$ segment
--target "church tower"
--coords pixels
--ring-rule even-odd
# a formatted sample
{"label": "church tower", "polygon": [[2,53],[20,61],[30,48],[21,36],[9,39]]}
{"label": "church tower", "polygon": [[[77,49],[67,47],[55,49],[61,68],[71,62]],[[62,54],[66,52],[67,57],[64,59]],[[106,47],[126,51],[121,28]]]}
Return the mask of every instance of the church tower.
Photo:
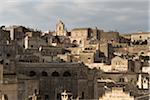
{"label": "church tower", "polygon": [[59,21],[56,25],[56,35],[59,36],[66,36],[65,27],[64,23],[60,20]]}

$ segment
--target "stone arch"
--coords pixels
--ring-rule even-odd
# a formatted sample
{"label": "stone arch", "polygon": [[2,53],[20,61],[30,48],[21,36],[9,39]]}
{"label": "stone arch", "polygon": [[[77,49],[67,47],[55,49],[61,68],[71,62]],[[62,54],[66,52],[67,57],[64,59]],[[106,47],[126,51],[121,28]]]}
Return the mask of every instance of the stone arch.
{"label": "stone arch", "polygon": [[63,74],[64,77],[70,77],[71,75],[72,74],[68,71],[65,71]]}
{"label": "stone arch", "polygon": [[73,44],[77,44],[77,40],[73,40],[72,42]]}
{"label": "stone arch", "polygon": [[41,75],[46,77],[47,75],[48,77],[48,73],[46,71],[42,71]]}
{"label": "stone arch", "polygon": [[36,72],[34,71],[30,71],[29,73],[29,77],[30,76],[32,77],[36,75]]}
{"label": "stone arch", "polygon": [[59,77],[60,76],[58,72],[57,71],[53,71],[55,72],[52,72],[51,76],[55,77]]}

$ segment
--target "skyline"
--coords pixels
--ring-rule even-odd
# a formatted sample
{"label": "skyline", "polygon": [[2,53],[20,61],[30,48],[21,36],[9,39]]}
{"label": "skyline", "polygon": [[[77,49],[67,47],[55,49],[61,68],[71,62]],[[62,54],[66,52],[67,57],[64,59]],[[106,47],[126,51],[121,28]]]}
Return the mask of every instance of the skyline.
{"label": "skyline", "polygon": [[41,0],[43,1],[37,0],[29,0],[25,1],[19,0],[11,0],[3,1],[1,0],[0,9],[0,15],[4,15],[5,16],[0,16],[0,25],[7,25],[5,26],[14,25],[21,25],[33,28],[44,31],[52,30],[51,31],[55,30],[56,24],[58,20],[62,20],[66,26],[67,29],[70,30],[73,28],[80,27],[90,27],[94,28],[97,27],[106,31],[110,31],[111,30],[115,31],[116,30],[121,33],[128,33],[140,31],[149,31],[149,8],[149,1],[147,0],[141,0],[143,1],[137,0],[129,1],[121,0],[123,1],[115,0],[105,0],[107,1],[101,0],[73,0],[71,1],[67,0],[63,0],[59,1],[59,0],[54,1],[50,0]]}

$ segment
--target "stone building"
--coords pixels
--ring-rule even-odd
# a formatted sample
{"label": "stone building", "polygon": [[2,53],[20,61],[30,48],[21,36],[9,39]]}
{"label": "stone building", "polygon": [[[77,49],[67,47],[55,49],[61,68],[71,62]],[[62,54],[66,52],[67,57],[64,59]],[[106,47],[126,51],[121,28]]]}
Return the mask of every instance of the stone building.
{"label": "stone building", "polygon": [[100,40],[101,37],[100,36],[103,31],[104,30],[100,30],[96,28],[95,29],[89,28],[75,28],[71,30],[71,37],[70,35],[71,42],[76,44],[81,47],[84,47],[88,44],[86,42],[92,38],[97,39],[95,40]]}
{"label": "stone building", "polygon": [[138,55],[141,54],[145,54],[149,52],[150,52],[149,45],[133,45],[135,46],[131,46],[127,48],[127,51],[130,53]]}
{"label": "stone building", "polygon": [[137,41],[142,41],[149,40],[150,38],[150,33],[148,32],[140,32],[138,33],[132,33],[131,36],[131,40],[132,42]]}
{"label": "stone building", "polygon": [[[17,83],[16,78],[16,74],[14,74],[14,70],[11,69],[13,68],[9,68],[8,70],[7,66],[9,65],[2,65],[1,63],[0,68],[0,94],[1,92],[0,96],[1,98],[1,94],[4,95],[5,100],[5,99],[8,100],[11,98],[11,100],[17,100],[18,99],[17,95],[18,97],[17,92],[17,85],[16,81]],[[11,67],[13,66],[8,66]]]}
{"label": "stone building", "polygon": [[50,34],[46,34],[41,37],[41,38],[46,41],[47,45],[54,46],[62,47],[66,48],[74,46],[71,44],[71,41],[69,37],[65,36],[57,36],[59,35],[55,36],[54,36]]}
{"label": "stone building", "polygon": [[110,90],[106,90],[105,94],[101,97],[100,96],[99,100],[134,100],[134,97],[129,95],[131,94],[127,92],[125,92],[124,93],[123,88],[119,87],[114,87]]}
{"label": "stone building", "polygon": [[120,36],[126,39],[131,40],[131,34],[127,33],[129,34],[120,34]]}
{"label": "stone building", "polygon": [[133,65],[132,66],[132,61],[125,58],[122,58],[117,56],[115,57],[111,60],[112,71],[120,71],[118,72],[122,71],[120,72],[124,71],[127,72],[125,71],[130,71],[134,72],[134,68],[135,69]]}
{"label": "stone building", "polygon": [[113,80],[114,83],[126,85],[128,86],[128,84],[130,88],[125,88],[128,90],[133,89],[132,91],[135,92],[134,89],[137,89],[140,91],[141,90],[148,90],[149,86],[149,74],[147,73],[142,73],[126,72],[103,72],[105,73],[101,74],[102,75],[98,77],[101,77],[98,79],[108,79]]}
{"label": "stone building", "polygon": [[[8,60],[14,61],[16,56],[16,54],[18,54],[22,51],[18,49],[20,49],[18,45],[17,45],[15,41],[11,41],[11,43],[9,40],[5,40],[1,39],[0,41],[4,43],[0,44],[0,60],[1,64],[5,64],[6,63],[7,65]],[[3,37],[4,39],[6,38],[4,37]]]}
{"label": "stone building", "polygon": [[86,52],[84,51],[78,55],[80,56],[80,61],[84,62],[85,63],[94,63],[94,59],[95,53],[93,52],[87,52],[89,51]]}
{"label": "stone building", "polygon": [[40,97],[44,99],[45,100],[47,99],[60,100],[61,94],[64,90],[70,91],[72,93],[73,97],[74,98],[78,97],[84,99],[90,99],[94,98],[94,84],[93,84],[95,77],[94,79],[94,74],[90,73],[92,72],[92,70],[88,70],[88,67],[87,67],[81,63],[38,63],[19,63],[15,66],[19,66],[17,68],[17,72],[18,82],[21,84],[18,84],[18,87],[20,87],[18,91],[19,100],[21,100],[28,97],[28,96],[33,94],[35,90],[39,93]]}
{"label": "stone building", "polygon": [[101,70],[105,72],[111,72],[112,70],[111,65],[107,65],[106,63],[85,63],[85,65],[87,65],[90,69],[94,69],[95,68],[99,70]]}
{"label": "stone building", "polygon": [[87,28],[75,28],[77,29],[73,29],[71,32],[71,37],[70,35],[71,39],[71,42],[81,47],[84,47],[85,45],[85,43],[87,39],[89,36],[88,37],[89,31],[89,29]]}
{"label": "stone building", "polygon": [[0,29],[0,45],[9,44],[10,40],[10,36],[8,35],[10,35],[9,31],[6,31],[2,29]]}
{"label": "stone building", "polygon": [[119,36],[119,43],[125,43],[129,45],[130,45],[131,39],[131,35],[129,34],[122,34],[120,35]]}
{"label": "stone building", "polygon": [[149,77],[147,73],[138,73],[139,77],[138,75],[138,80],[137,85],[139,89],[147,89],[148,90],[150,86],[149,81],[150,78]]}
{"label": "stone building", "polygon": [[37,49],[38,48],[42,45],[47,45],[46,41],[39,37],[32,37],[26,36],[24,39],[23,43],[23,47],[26,49],[35,48]]}
{"label": "stone building", "polygon": [[100,40],[104,42],[119,42],[119,32],[110,31],[108,32],[102,32],[100,38],[101,36]]}
{"label": "stone building", "polygon": [[25,36],[32,37],[40,37],[42,33],[39,31],[29,31],[31,32],[27,32],[26,31]]}
{"label": "stone building", "polygon": [[[120,96],[120,98],[125,96],[131,99],[129,95],[124,93],[121,89],[112,89],[108,92],[104,91],[108,90],[118,84],[124,86],[124,89],[132,93],[136,95],[142,95],[148,93],[149,83],[149,74],[140,72],[145,61],[141,62],[140,56],[138,60],[134,57],[141,55],[148,55],[149,51],[148,46],[144,45],[136,46],[131,46],[125,43],[129,38],[129,42],[131,37],[123,37],[120,44],[120,39],[119,32],[105,32],[96,28],[95,29],[89,28],[73,28],[70,33],[66,31],[64,23],[60,20],[56,26],[55,32],[51,32],[40,37],[41,33],[21,26],[18,26],[10,28],[6,28],[6,30],[10,30],[10,32],[5,31],[2,29],[0,29],[0,92],[2,96],[8,99],[15,100],[33,99],[44,100],[60,100],[61,98],[66,99],[64,96],[68,93],[74,99],[99,99],[99,97],[106,98],[113,95],[116,97]],[[119,58],[118,56],[114,57],[114,50],[115,46],[117,48],[116,53],[117,53],[118,48],[124,49],[125,53],[121,52]],[[141,38],[143,39],[143,35]],[[134,58],[133,60],[130,58]]]}
{"label": "stone building", "polygon": [[25,33],[31,31],[23,26],[17,26],[13,25],[15,26],[6,27],[5,30],[10,31],[10,36],[11,40],[16,40],[23,39],[25,35]]}
{"label": "stone building", "polygon": [[[8,49],[10,49],[6,47],[10,47],[7,45],[10,45],[10,39],[9,34],[10,36],[9,31],[6,31],[2,29],[0,29],[0,57],[1,59],[5,57],[6,55],[5,56],[6,52],[5,54],[6,49]],[[9,50],[7,50],[7,51],[8,51]]]}
{"label": "stone building", "polygon": [[100,79],[108,79],[112,80],[116,83],[125,84],[129,83],[130,84],[134,84],[135,85],[137,83],[138,79],[138,74],[137,73],[129,72],[104,72],[100,77],[99,75]]}
{"label": "stone building", "polygon": [[104,58],[102,59],[104,63],[106,63],[110,64],[111,60],[113,57],[113,51],[114,53],[112,45],[109,43],[102,43],[99,45],[99,49],[101,53],[100,56],[100,57]]}

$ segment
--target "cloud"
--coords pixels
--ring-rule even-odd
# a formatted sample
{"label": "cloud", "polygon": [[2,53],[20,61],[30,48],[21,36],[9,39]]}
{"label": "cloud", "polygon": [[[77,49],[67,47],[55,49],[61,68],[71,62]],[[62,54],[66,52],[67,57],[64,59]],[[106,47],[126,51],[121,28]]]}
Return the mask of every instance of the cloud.
{"label": "cloud", "polygon": [[1,1],[0,8],[0,25],[9,25],[16,24],[28,26],[40,29],[44,31],[47,30],[54,30],[55,26],[56,23],[58,19],[62,19],[66,24],[67,29],[71,29],[75,27],[94,27],[96,26],[103,29],[107,31],[112,29],[114,30],[116,29],[121,32],[131,32],[136,31],[140,28],[144,31],[148,31],[148,24],[149,18],[148,13],[149,15],[148,9],[149,11],[148,4],[148,0],[131,0],[133,1],[125,0],[121,0],[123,1],[117,0],[54,0],[25,0],[9,0],[5,1],[0,0]]}

